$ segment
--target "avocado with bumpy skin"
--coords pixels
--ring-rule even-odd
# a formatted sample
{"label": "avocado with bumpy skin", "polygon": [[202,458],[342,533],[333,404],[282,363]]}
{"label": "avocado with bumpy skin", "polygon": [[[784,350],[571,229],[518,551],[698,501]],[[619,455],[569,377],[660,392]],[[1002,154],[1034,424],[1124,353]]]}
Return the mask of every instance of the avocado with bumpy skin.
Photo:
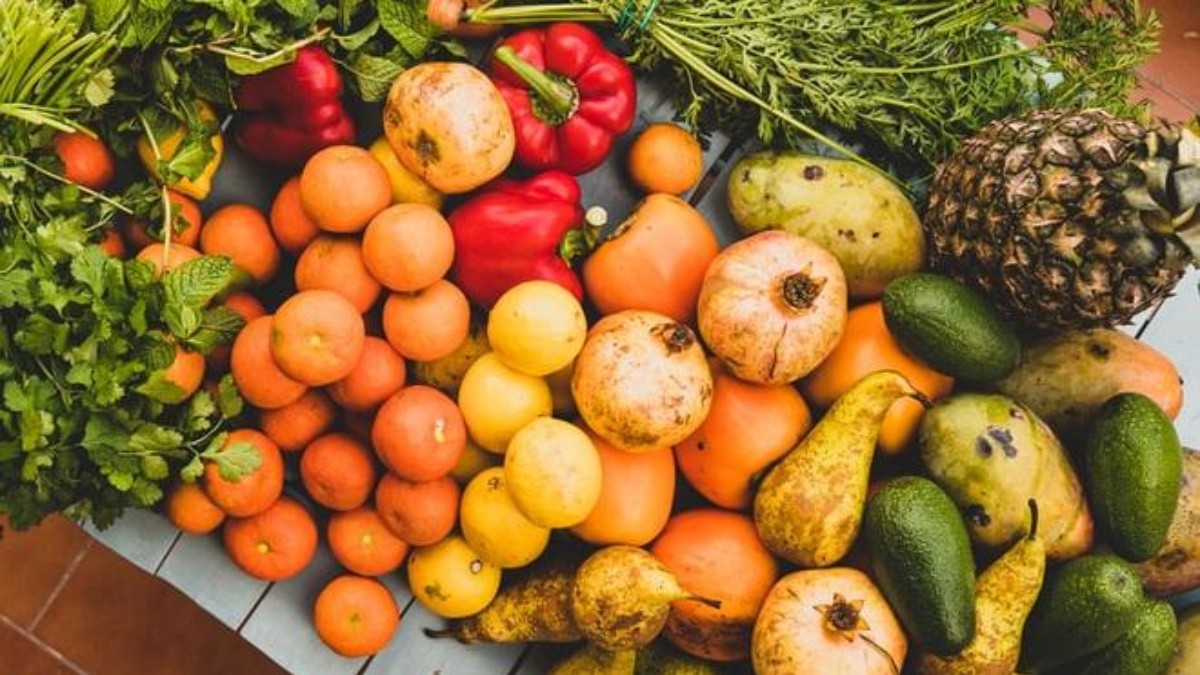
{"label": "avocado with bumpy skin", "polygon": [[975,570],[969,538],[959,513],[950,498],[933,481],[917,476],[905,476],[887,482],[868,502],[864,519],[863,533],[871,556],[874,575],[882,591],[908,633],[927,651],[944,656],[959,653],[973,637],[975,624]]}
{"label": "avocado with bumpy skin", "polygon": [[1168,603],[1158,600],[1146,600],[1136,611],[1132,624],[1121,637],[1100,650],[1059,668],[1051,675],[1162,675],[1171,661],[1176,646],[1177,622],[1174,611]]}
{"label": "avocado with bumpy skin", "polygon": [[1178,503],[1182,482],[1183,458],[1180,440],[1172,422],[1156,403],[1142,394],[1128,392],[1114,396],[1102,406],[1094,421],[1082,450],[1081,463],[1089,501],[1099,528],[1114,551],[1131,562],[1142,562],[1155,556],[1163,547]]}
{"label": "avocado with bumpy skin", "polygon": [[1129,563],[1112,554],[1089,554],[1067,562],[1051,571],[1047,577],[1043,591],[1027,622],[1017,671],[1025,675],[1041,675],[1081,657],[1097,652],[1119,639],[1132,626],[1145,599],[1139,577]]}

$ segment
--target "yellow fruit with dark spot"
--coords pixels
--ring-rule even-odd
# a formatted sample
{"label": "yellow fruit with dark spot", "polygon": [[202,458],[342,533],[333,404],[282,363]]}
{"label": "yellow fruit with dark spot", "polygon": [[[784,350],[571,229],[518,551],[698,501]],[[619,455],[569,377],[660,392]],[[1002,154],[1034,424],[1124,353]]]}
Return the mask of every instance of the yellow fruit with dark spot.
{"label": "yellow fruit with dark spot", "polygon": [[407,566],[407,575],[410,588],[415,598],[429,611],[444,618],[462,618],[479,612],[489,604],[498,592],[501,579],[501,569],[483,561],[462,536],[454,534],[430,546],[415,548],[410,554]]}
{"label": "yellow fruit with dark spot", "polygon": [[440,209],[444,201],[444,196],[419,177],[410,171],[402,164],[385,137],[379,137],[368,147],[369,151],[384,167],[391,183],[394,203],[417,203]]}
{"label": "yellow fruit with dark spot", "polygon": [[460,526],[465,539],[485,561],[502,568],[515,568],[527,565],[539,557],[546,548],[549,541],[550,529],[531,523],[515,505],[506,487],[503,467],[493,467],[483,471],[472,480],[463,493],[460,510]]}

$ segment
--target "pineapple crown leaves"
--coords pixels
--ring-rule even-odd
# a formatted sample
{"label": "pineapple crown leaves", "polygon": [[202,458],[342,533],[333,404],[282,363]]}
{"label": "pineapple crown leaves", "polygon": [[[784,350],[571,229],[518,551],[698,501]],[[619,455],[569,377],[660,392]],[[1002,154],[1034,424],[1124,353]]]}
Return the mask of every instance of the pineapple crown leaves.
{"label": "pineapple crown leaves", "polygon": [[1187,125],[1162,125],[1148,132],[1132,160],[1109,173],[1108,180],[1121,191],[1127,203],[1139,212],[1142,221],[1149,230],[1160,235],[1177,235],[1191,251],[1194,259],[1200,256],[1200,116]]}

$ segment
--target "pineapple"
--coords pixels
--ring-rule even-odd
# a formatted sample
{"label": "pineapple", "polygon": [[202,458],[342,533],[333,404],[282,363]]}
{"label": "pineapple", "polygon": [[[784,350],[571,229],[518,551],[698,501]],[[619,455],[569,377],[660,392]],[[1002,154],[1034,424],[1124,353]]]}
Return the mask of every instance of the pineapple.
{"label": "pineapple", "polygon": [[984,290],[1010,317],[1034,329],[1053,330],[1122,324],[1172,290],[1200,247],[1200,117],[1190,127],[1162,126],[1153,130],[1098,110],[1041,110],[993,122],[963,144],[953,156],[937,167],[924,219],[933,267]]}

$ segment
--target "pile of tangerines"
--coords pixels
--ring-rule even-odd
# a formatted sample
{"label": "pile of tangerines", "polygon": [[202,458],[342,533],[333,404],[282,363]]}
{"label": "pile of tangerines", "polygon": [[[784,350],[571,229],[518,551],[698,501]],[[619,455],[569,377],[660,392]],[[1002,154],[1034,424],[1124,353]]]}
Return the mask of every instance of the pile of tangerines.
{"label": "pile of tangerines", "polygon": [[[334,146],[319,153],[281,187],[267,215],[249,204],[223,205],[202,222],[196,203],[181,195],[172,195],[188,225],[168,244],[150,241],[137,221],[125,226],[125,239],[141,249],[137,256],[167,270],[202,253],[228,256],[248,278],[249,287],[223,300],[247,322],[233,343],[187,373],[174,373],[170,379],[186,384],[228,369],[245,402],[258,409],[258,427],[234,430],[225,444],[251,443],[263,460],[257,469],[236,481],[226,480],[212,463],[198,483],[181,483],[169,493],[164,509],[169,520],[185,533],[206,534],[223,525],[223,541],[233,561],[248,574],[261,580],[280,581],[300,573],[315,556],[320,538],[315,516],[299,501],[284,494],[286,453],[299,453],[299,479],[309,500],[329,511],[324,538],[333,556],[350,574],[333,579],[319,595],[314,616],[318,634],[335,651],[350,656],[376,652],[388,642],[401,615],[391,592],[374,578],[400,569],[411,548],[444,540],[457,522],[460,488],[450,474],[463,456],[467,432],[455,401],[437,388],[406,383],[406,361],[432,361],[451,354],[468,338],[471,311],[465,295],[445,278],[455,254],[451,228],[433,204],[395,197],[405,190],[375,154],[357,146]],[[288,256],[294,256],[294,287],[270,315],[253,291],[272,282]],[[369,312],[386,293],[380,313]]]}

